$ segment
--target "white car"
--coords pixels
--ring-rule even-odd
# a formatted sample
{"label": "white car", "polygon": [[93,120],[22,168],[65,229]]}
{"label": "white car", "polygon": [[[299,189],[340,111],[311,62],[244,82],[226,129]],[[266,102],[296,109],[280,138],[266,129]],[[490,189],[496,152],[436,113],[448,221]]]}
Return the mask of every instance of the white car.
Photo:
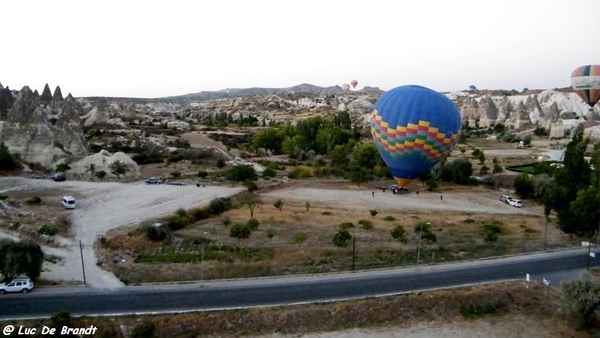
{"label": "white car", "polygon": [[27,293],[31,291],[34,287],[34,283],[28,278],[17,278],[7,283],[0,283],[0,294],[3,294],[11,292],[18,292]]}
{"label": "white car", "polygon": [[63,196],[63,197],[61,201],[62,206],[66,209],[75,209],[76,207],[76,202],[74,197],[69,195],[70,196]]}
{"label": "white car", "polygon": [[522,201],[517,199],[509,199],[508,201],[509,205],[510,205],[514,207],[521,208],[522,206]]}

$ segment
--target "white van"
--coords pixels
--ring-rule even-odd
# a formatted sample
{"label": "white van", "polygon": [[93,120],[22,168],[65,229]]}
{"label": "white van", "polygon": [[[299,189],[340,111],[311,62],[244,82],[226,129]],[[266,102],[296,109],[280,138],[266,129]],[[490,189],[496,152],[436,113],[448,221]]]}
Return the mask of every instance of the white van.
{"label": "white van", "polygon": [[74,198],[75,197],[68,195],[70,196],[63,196],[63,197],[61,201],[62,206],[66,209],[75,209],[76,207],[76,202]]}

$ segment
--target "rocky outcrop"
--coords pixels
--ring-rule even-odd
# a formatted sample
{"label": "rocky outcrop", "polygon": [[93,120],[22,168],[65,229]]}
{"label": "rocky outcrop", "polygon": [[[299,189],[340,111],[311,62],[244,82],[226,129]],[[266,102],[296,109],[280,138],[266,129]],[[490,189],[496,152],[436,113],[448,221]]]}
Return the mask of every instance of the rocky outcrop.
{"label": "rocky outcrop", "polygon": [[103,150],[98,153],[93,155],[87,156],[69,165],[72,168],[67,172],[69,175],[73,175],[78,178],[90,178],[94,179],[94,173],[102,171],[107,173],[107,178],[116,178],[116,176],[111,173],[110,165],[118,161],[124,164],[128,171],[121,178],[140,178],[140,171],[138,165],[127,155],[125,153],[119,152],[112,154],[105,150]]}
{"label": "rocky outcrop", "polygon": [[41,97],[32,92],[28,87],[24,87],[19,93],[7,115],[6,121],[0,121],[0,141],[6,145],[11,153],[17,153],[26,161],[39,164],[51,170],[60,161],[74,157],[81,157],[87,155],[86,145],[79,116],[80,108],[76,101],[70,96],[63,101],[53,102],[50,94],[50,103],[42,102]]}

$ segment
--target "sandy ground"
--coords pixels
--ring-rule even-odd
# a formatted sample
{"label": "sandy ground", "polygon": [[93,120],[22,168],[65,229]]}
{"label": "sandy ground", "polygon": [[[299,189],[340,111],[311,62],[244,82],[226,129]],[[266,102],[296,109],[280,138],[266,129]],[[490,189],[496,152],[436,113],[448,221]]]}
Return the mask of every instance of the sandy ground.
{"label": "sandy ground", "polygon": [[299,187],[277,190],[264,194],[267,198],[276,199],[296,200],[300,202],[308,201],[313,205],[319,205],[323,207],[331,206],[333,208],[356,208],[384,210],[388,209],[399,210],[440,210],[458,212],[505,214],[540,215],[543,211],[538,205],[528,205],[524,202],[523,208],[516,208],[498,200],[501,193],[493,191],[473,192],[446,192],[440,193],[424,192],[401,195],[395,195],[388,191],[384,192],[380,190],[365,188],[361,190],[324,189]]}
{"label": "sandy ground", "polygon": [[79,243],[83,246],[83,260],[87,285],[91,287],[109,289],[119,288],[124,284],[112,274],[95,265],[97,261],[93,246],[98,237],[107,231],[117,227],[134,224],[174,212],[180,208],[186,209],[206,204],[212,199],[235,194],[244,189],[218,186],[208,186],[199,188],[194,185],[181,186],[161,185],[147,185],[142,182],[125,184],[113,182],[95,182],[69,181],[58,183],[47,180],[32,180],[25,178],[0,178],[0,194],[16,190],[25,191],[36,191],[59,188],[74,196],[77,201],[77,209],[71,211],[74,238],[62,238],[60,248],[42,247],[45,252],[62,258],[57,264],[45,263],[41,278],[51,280],[63,281],[69,283],[78,283],[83,281],[83,274],[81,254]]}

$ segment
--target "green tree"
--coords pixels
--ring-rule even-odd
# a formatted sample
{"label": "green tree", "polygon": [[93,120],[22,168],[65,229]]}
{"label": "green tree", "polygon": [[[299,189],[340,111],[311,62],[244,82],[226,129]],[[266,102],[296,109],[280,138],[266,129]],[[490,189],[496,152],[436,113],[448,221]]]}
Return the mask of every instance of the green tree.
{"label": "green tree", "polygon": [[256,207],[262,204],[262,202],[259,195],[254,194],[250,193],[241,198],[242,205],[246,206],[249,210],[250,212],[250,216],[252,219],[254,215],[254,211]]}
{"label": "green tree", "polygon": [[39,245],[29,240],[23,240],[16,242],[4,239],[0,241],[0,272],[7,280],[12,279],[22,274],[26,275],[35,281],[39,276],[41,272],[44,256],[43,252]]}
{"label": "green tree", "polygon": [[274,128],[269,128],[264,130],[260,131],[254,136],[252,140],[252,144],[255,149],[263,148],[271,151],[275,154],[281,154],[282,150],[282,144],[285,136],[281,130]]}
{"label": "green tree", "polygon": [[343,229],[339,229],[335,234],[333,238],[332,239],[332,243],[337,246],[339,247],[343,247],[347,246],[347,241],[351,239],[352,237],[350,233],[347,230]]}
{"label": "green tree", "polygon": [[248,239],[251,233],[251,229],[245,224],[237,223],[230,228],[230,237],[235,238],[237,238],[240,243],[242,239]]}
{"label": "green tree", "polygon": [[354,166],[349,169],[348,175],[351,182],[355,183],[359,186],[364,183],[368,182],[370,180],[371,176],[368,170],[363,167],[358,166]]}
{"label": "green tree", "polygon": [[221,169],[225,167],[226,163],[225,163],[224,159],[221,159],[221,158],[217,160],[216,164],[217,168]]}
{"label": "green tree", "polygon": [[55,171],[63,173],[71,169],[71,168],[67,163],[63,162],[60,163],[55,166]]}
{"label": "green tree", "polygon": [[534,190],[534,186],[533,181],[530,177],[528,173],[524,172],[516,176],[513,186],[516,193],[522,198],[527,198],[533,195],[535,191]]}
{"label": "green tree", "polygon": [[578,329],[588,329],[592,323],[592,316],[600,304],[600,281],[595,277],[588,273],[584,273],[577,279],[570,281],[561,282],[563,298],[563,302],[566,310],[578,316]]}
{"label": "green tree", "polygon": [[11,171],[16,170],[19,168],[19,164],[13,155],[9,152],[8,148],[3,144],[5,143],[1,143],[0,146],[0,171]]}
{"label": "green tree", "polygon": [[336,145],[329,153],[328,157],[332,166],[347,166],[348,164],[348,157],[350,152],[348,148],[350,147],[343,145]]}
{"label": "green tree", "polygon": [[445,164],[442,168],[440,177],[443,181],[447,181],[452,182],[458,184],[469,184],[471,181],[471,177],[473,173],[472,165],[469,160],[463,157],[461,157]]}
{"label": "green tree", "polygon": [[118,178],[119,180],[121,175],[125,175],[129,170],[125,164],[125,163],[122,162],[118,160],[109,165],[110,170],[113,175],[117,176],[117,180]]}
{"label": "green tree", "polygon": [[598,226],[600,219],[600,188],[593,186],[578,191],[576,199],[570,204],[571,223],[577,225],[575,232],[576,234],[590,237],[596,234],[598,230]]}
{"label": "green tree", "polygon": [[102,182],[103,178],[105,178],[107,174],[104,170],[99,170],[101,171],[96,172],[95,176],[101,180]]}
{"label": "green tree", "polygon": [[353,161],[359,166],[365,168],[373,168],[380,163],[380,156],[378,151],[373,143],[368,143],[356,147],[352,153]]}
{"label": "green tree", "polygon": [[242,182],[248,180],[255,180],[257,177],[257,173],[252,165],[236,165],[227,170],[225,175],[228,180]]}

